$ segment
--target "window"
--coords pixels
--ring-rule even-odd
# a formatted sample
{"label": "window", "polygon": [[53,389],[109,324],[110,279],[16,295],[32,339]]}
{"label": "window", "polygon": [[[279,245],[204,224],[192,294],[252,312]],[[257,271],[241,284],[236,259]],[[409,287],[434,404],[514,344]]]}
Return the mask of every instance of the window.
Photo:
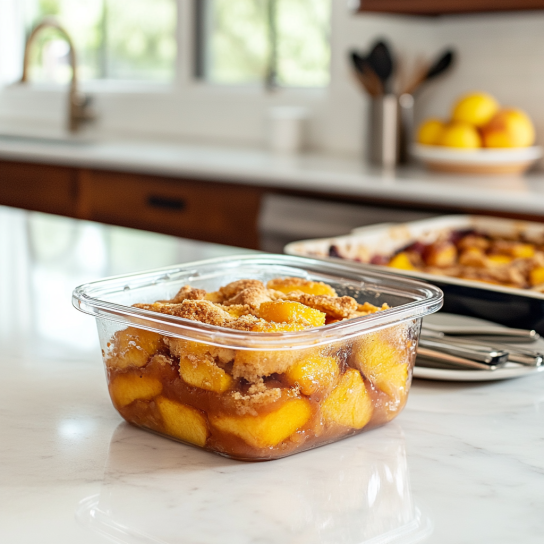
{"label": "window", "polygon": [[224,84],[242,84],[264,82],[269,86],[319,87],[327,85],[329,80],[330,44],[329,40],[331,0],[201,0],[197,0],[199,33],[197,49],[197,75],[210,82]]}
{"label": "window", "polygon": [[[81,79],[88,80],[98,79],[139,80],[166,82],[174,80],[176,53],[176,0],[24,0],[27,26],[29,30],[44,17],[53,16],[61,22],[73,38],[78,55],[78,62]],[[31,66],[33,80],[64,82],[70,77],[67,45],[54,30],[44,30],[34,51]]]}

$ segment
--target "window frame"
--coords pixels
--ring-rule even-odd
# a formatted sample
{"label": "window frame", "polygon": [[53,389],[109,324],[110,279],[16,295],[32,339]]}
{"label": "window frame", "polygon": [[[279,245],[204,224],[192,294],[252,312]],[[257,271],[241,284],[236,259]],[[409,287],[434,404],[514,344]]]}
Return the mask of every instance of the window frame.
{"label": "window frame", "polygon": [[[195,1],[178,0],[176,39],[178,46],[174,79],[168,83],[151,84],[140,81],[95,80],[80,82],[80,90],[93,98],[98,115],[97,122],[85,127],[85,131],[100,139],[123,138],[146,140],[156,136],[165,141],[172,138],[201,142],[258,147],[264,144],[264,125],[268,109],[277,105],[302,106],[323,116],[331,97],[331,83],[326,87],[280,87],[269,92],[262,84],[248,85],[221,85],[197,79],[194,74],[195,12]],[[17,133],[53,130],[57,134],[65,128],[67,85],[34,82],[23,86],[18,84],[22,66],[22,51],[21,62],[17,64],[20,69],[11,74],[9,79],[0,82],[0,132],[11,131],[14,126]],[[12,46],[10,55],[17,55]],[[331,56],[331,74],[333,64]]]}

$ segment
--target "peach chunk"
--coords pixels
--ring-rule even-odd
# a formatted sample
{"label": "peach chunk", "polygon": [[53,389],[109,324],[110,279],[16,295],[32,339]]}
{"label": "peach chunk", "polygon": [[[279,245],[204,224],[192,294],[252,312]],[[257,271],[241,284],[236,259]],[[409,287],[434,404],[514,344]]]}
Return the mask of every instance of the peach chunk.
{"label": "peach chunk", "polygon": [[394,256],[390,261],[387,266],[399,269],[406,270],[416,270],[416,269],[410,260],[409,256],[405,252],[401,252]]}
{"label": "peach chunk", "polygon": [[294,291],[299,291],[307,294],[316,295],[336,296],[336,291],[331,286],[324,283],[307,280],[300,278],[293,277],[291,278],[277,278],[269,281],[267,285],[268,288],[285,293],[290,293]]}
{"label": "peach chunk", "polygon": [[488,263],[492,266],[504,266],[508,265],[512,262],[513,258],[511,256],[499,254],[492,254],[494,255],[490,255],[487,257]]}
{"label": "peach chunk", "polygon": [[321,405],[321,411],[325,422],[334,422],[346,427],[357,429],[361,429],[370,421],[373,410],[373,405],[360,373],[356,370],[352,368],[348,368],[333,391]]}
{"label": "peach chunk", "polygon": [[185,382],[192,386],[218,393],[222,393],[230,388],[233,381],[230,375],[218,366],[212,361],[204,357],[200,358],[194,357],[189,358],[184,356],[180,357],[179,370],[180,375]]}
{"label": "peach chunk", "polygon": [[273,447],[284,441],[296,431],[307,423],[312,414],[311,404],[307,399],[295,398],[284,403],[280,408],[273,412],[261,415],[226,416],[210,416],[211,423],[218,429],[224,432],[232,434],[240,438],[250,445],[257,448],[266,448]]}
{"label": "peach chunk", "polygon": [[280,323],[302,323],[307,324],[312,327],[318,327],[325,324],[326,314],[318,310],[316,310],[298,302],[285,301],[279,300],[280,301],[263,302],[259,308],[259,317],[269,321]]}
{"label": "peach chunk", "polygon": [[355,366],[379,389],[391,397],[397,399],[402,397],[406,389],[408,374],[408,351],[409,345],[403,345],[404,332],[400,325],[391,330],[386,330],[368,334],[354,345],[353,352]]}
{"label": "peach chunk", "polygon": [[447,267],[452,266],[456,263],[457,257],[457,248],[453,243],[449,242],[434,243],[429,247],[425,255],[426,264],[430,266],[441,267]]}
{"label": "peach chunk", "polygon": [[459,259],[459,264],[466,266],[472,267],[481,268],[485,267],[487,263],[487,257],[483,250],[479,248],[475,247],[469,247],[461,252]]}
{"label": "peach chunk", "polygon": [[334,384],[339,373],[338,363],[334,357],[326,357],[314,355],[304,359],[290,367],[284,375],[287,381],[291,385],[298,385],[302,393],[306,395],[311,395],[315,393],[329,390]]}
{"label": "peach chunk", "polygon": [[525,243],[513,243],[511,250],[511,255],[516,258],[531,258],[535,256],[535,247],[533,244]]}
{"label": "peach chunk", "polygon": [[130,374],[121,374],[115,377],[110,385],[110,393],[115,406],[123,408],[136,400],[150,400],[161,393],[162,389],[162,383],[157,378],[132,373]]}
{"label": "peach chunk", "polygon": [[172,352],[177,356],[181,356],[185,353],[200,357],[206,356],[209,352],[210,345],[204,343],[192,341],[181,339],[168,339],[167,342],[170,347]]}
{"label": "peach chunk", "polygon": [[214,303],[220,303],[224,300],[223,299],[222,295],[218,292],[210,292],[206,294],[204,299]]}
{"label": "peach chunk", "polygon": [[131,366],[138,367],[143,367],[157,350],[161,341],[161,336],[157,333],[133,327],[129,327],[115,333],[112,340],[113,346],[113,351],[106,363],[110,366],[123,369]]}
{"label": "peach chunk", "polygon": [[168,434],[183,441],[191,443],[201,447],[205,446],[209,433],[207,423],[204,415],[199,410],[161,396],[156,399],[156,403],[163,420],[164,431]]}
{"label": "peach chunk", "polygon": [[530,271],[529,276],[530,282],[532,286],[539,285],[540,285],[544,283],[544,267],[541,266],[539,267],[534,268]]}

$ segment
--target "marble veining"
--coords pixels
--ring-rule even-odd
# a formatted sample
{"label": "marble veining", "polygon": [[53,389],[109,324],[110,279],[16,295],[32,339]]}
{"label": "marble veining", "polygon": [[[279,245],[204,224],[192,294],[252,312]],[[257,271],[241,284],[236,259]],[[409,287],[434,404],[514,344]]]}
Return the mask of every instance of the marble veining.
{"label": "marble veining", "polygon": [[[544,527],[544,374],[502,382],[461,384],[415,380],[405,412],[387,426],[324,447],[276,461],[252,464],[229,460],[140,430],[124,423],[110,405],[93,320],[72,310],[69,293],[76,284],[113,273],[123,273],[218,254],[239,253],[239,250],[0,208],[0,226],[10,225],[10,237],[0,232],[0,543],[95,544],[110,542],[125,544],[389,544],[422,542],[436,544],[541,544]],[[36,222],[57,234],[55,243],[32,233]],[[124,245],[123,259],[111,260],[111,243]],[[14,252],[14,240],[20,243],[32,235],[34,247]],[[60,244],[70,228],[71,244]],[[84,241],[87,252],[79,251],[78,239]],[[141,251],[151,243],[156,252]]]}

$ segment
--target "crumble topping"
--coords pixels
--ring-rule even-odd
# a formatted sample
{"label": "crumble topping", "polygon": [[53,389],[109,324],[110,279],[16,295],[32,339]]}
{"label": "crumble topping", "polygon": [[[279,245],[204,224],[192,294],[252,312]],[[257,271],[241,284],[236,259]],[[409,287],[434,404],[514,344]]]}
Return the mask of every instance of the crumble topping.
{"label": "crumble topping", "polygon": [[254,309],[258,308],[263,302],[267,302],[272,300],[267,289],[263,287],[248,287],[238,292],[233,296],[222,303],[226,306],[237,305],[247,305]]}
{"label": "crumble topping", "polygon": [[201,300],[205,299],[207,293],[205,290],[191,287],[187,285],[181,288],[175,296],[170,302],[175,303],[180,303],[186,300]]}
{"label": "crumble topping", "polygon": [[279,387],[268,388],[261,377],[257,382],[251,385],[248,389],[246,394],[239,391],[232,392],[231,396],[234,402],[236,412],[241,415],[257,415],[258,413],[256,409],[259,405],[263,405],[273,403],[279,400],[282,395],[282,391]]}
{"label": "crumble topping", "polygon": [[224,300],[228,300],[232,298],[242,291],[249,288],[265,290],[265,286],[261,281],[253,279],[242,279],[230,283],[225,286],[221,287],[218,291],[222,296]]}
{"label": "crumble topping", "polygon": [[135,304],[134,306],[141,309],[167,314],[200,322],[211,325],[224,326],[235,318],[219,305],[206,300],[184,300],[181,304],[162,303],[158,302],[151,304]]}

